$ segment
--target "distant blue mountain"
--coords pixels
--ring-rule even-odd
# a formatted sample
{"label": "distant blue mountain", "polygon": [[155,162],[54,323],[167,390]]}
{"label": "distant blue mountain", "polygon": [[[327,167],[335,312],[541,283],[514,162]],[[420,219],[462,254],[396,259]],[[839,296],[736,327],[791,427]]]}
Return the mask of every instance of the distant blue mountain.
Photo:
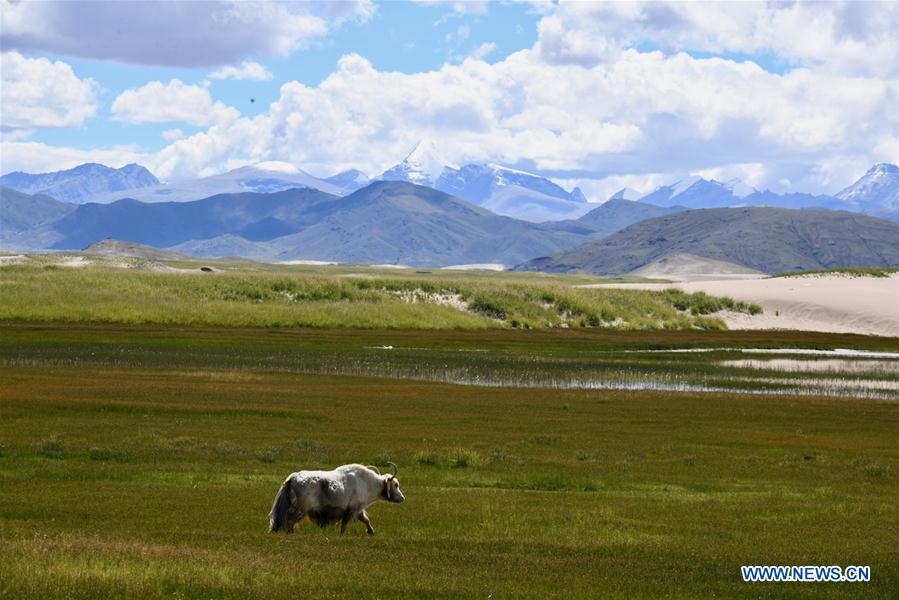
{"label": "distant blue mountain", "polygon": [[556,230],[547,226],[504,217],[434,189],[403,182],[377,181],[347,196],[342,197],[307,188],[268,193],[221,194],[197,201],[145,203],[127,198],[109,204],[87,203],[55,220],[44,239],[51,240],[50,249],[81,249],[107,237],[162,248],[170,248],[204,256],[249,256],[266,260],[310,259],[349,262],[440,266],[470,263],[513,263],[572,246],[590,238],[586,233]]}
{"label": "distant blue mountain", "polygon": [[324,180],[343,190],[347,193],[351,193],[368,185],[370,181],[367,175],[358,169],[349,169],[327,178]]}
{"label": "distant blue mountain", "polygon": [[870,168],[863,177],[837,194],[837,198],[849,204],[853,210],[863,210],[872,214],[887,216],[899,214],[899,167],[893,164],[881,163]]}
{"label": "distant blue mountain", "polygon": [[136,164],[129,164],[119,169],[114,169],[98,163],[86,163],[71,169],[47,173],[33,174],[22,172],[12,172],[0,177],[0,185],[32,195],[41,194],[66,202],[81,203],[96,195],[111,192],[119,192],[159,184],[158,179],[144,167]]}
{"label": "distant blue mountain", "polygon": [[824,208],[834,210],[849,210],[899,221],[899,168],[889,164],[880,164],[873,167],[861,178],[852,185],[834,196],[799,193],[778,194],[769,190],[759,191],[735,179],[724,182],[693,176],[662,186],[640,198],[640,202],[663,207],[682,206],[690,209],[753,206],[768,206],[782,208]]}

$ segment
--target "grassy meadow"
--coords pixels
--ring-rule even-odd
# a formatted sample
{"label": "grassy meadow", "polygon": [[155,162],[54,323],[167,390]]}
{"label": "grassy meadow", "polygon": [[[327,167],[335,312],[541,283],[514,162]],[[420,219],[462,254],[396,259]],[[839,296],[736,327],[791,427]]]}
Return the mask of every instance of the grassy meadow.
{"label": "grassy meadow", "polygon": [[[0,598],[323,598],[346,597],[501,598],[894,597],[899,585],[899,377],[896,339],[854,335],[722,330],[712,324],[718,309],[753,311],[754,307],[706,296],[571,288],[596,278],[327,267],[280,267],[215,263],[220,272],[201,274],[185,262],[160,272],[149,262],[58,267],[52,257],[36,257],[30,263],[0,267]],[[396,461],[407,502],[371,506],[373,538],[356,522],[343,538],[304,521],[293,536],[269,534],[267,514],[279,485],[291,471],[357,462],[382,466]],[[740,565],[870,565],[869,583],[743,583]],[[802,364],[796,370],[734,366],[769,358],[753,349],[853,349],[882,354],[854,359],[852,375],[815,371],[814,356],[777,354]],[[877,397],[829,383],[877,383]],[[589,388],[612,381],[621,389]]]}
{"label": "grassy meadow", "polygon": [[91,257],[89,266],[60,266],[58,256],[34,256],[28,263],[0,266],[0,320],[138,323],[198,326],[439,329],[529,328],[582,328],[611,327],[621,329],[724,329],[724,323],[713,314],[723,309],[757,313],[760,308],[731,300],[671,290],[661,292],[609,289],[579,289],[572,285],[605,281],[595,277],[449,271],[423,271],[345,266],[279,266],[215,261],[217,272],[199,272],[200,263],[172,263],[165,265],[144,260]]}

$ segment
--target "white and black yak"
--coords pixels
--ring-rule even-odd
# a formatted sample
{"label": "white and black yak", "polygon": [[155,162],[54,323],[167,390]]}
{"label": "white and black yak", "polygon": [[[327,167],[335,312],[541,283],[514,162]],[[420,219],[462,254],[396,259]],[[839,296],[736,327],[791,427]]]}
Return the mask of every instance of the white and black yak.
{"label": "white and black yak", "polygon": [[321,528],[339,521],[342,536],[350,520],[357,519],[366,525],[369,536],[375,533],[365,508],[379,500],[401,504],[405,499],[396,476],[397,468],[395,464],[389,463],[393,468],[393,474],[382,475],[375,469],[357,464],[344,465],[330,471],[298,471],[288,476],[276,495],[270,514],[270,532],[283,530],[292,534],[295,524],[307,516]]}

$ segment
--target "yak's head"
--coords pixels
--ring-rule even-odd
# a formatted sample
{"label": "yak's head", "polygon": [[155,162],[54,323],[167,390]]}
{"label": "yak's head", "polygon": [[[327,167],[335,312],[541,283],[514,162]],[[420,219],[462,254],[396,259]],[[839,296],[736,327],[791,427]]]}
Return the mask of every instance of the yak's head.
{"label": "yak's head", "polygon": [[384,476],[384,489],[382,494],[389,502],[398,503],[402,503],[405,499],[404,495],[401,490],[399,481],[396,476],[397,472],[397,466],[393,463],[389,463],[393,469],[393,473],[389,475]]}

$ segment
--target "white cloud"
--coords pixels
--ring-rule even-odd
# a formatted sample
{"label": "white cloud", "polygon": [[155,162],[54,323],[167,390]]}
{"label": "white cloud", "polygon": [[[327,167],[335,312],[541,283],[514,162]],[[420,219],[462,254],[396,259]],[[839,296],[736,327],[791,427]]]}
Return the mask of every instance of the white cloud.
{"label": "white cloud", "polygon": [[458,15],[475,14],[475,15],[488,13],[490,2],[487,0],[413,0],[414,3],[427,6],[440,7],[447,7],[454,13]]}
{"label": "white cloud", "polygon": [[2,129],[4,136],[24,137],[35,128],[60,128],[81,126],[85,119],[95,115],[97,107],[95,95],[96,84],[90,79],[79,79],[68,64],[60,61],[52,62],[45,58],[26,58],[16,51],[0,53],[0,81],[2,85],[0,96],[0,113],[2,117]]}
{"label": "white cloud", "polygon": [[752,54],[768,52],[795,64],[820,67],[833,71],[863,75],[899,72],[899,3],[893,2],[600,2],[563,2],[553,13],[543,18],[539,25],[538,51],[549,62],[579,64],[590,66],[606,61],[614,61],[622,49],[645,41],[669,53],[685,50],[719,53],[727,51]]}
{"label": "white cloud", "polygon": [[218,101],[213,102],[207,86],[186,85],[176,78],[167,84],[157,81],[150,82],[139,88],[126,90],[115,99],[112,105],[113,119],[136,124],[149,123],[183,122],[193,125],[204,126],[223,121],[236,119],[240,115],[237,110]]}
{"label": "white cloud", "polygon": [[471,52],[471,57],[480,60],[482,60],[496,49],[496,44],[493,42],[485,42],[480,45]]}
{"label": "white cloud", "polygon": [[0,15],[3,21],[0,39],[4,48],[32,52],[44,52],[151,65],[202,67],[233,64],[244,59],[263,56],[285,56],[349,21],[363,21],[374,15],[375,7],[369,0],[319,3],[296,2],[208,0],[203,2],[126,2],[103,0],[52,2],[16,2],[12,0],[0,0]]}
{"label": "white cloud", "polygon": [[245,61],[239,66],[235,66],[231,65],[223,67],[209,74],[210,79],[226,79],[249,80],[267,81],[273,79],[273,74],[265,67],[257,62],[249,61]]}
{"label": "white cloud", "polygon": [[177,128],[163,131],[161,135],[165,140],[169,141],[173,141],[184,138],[184,134],[182,130]]}

